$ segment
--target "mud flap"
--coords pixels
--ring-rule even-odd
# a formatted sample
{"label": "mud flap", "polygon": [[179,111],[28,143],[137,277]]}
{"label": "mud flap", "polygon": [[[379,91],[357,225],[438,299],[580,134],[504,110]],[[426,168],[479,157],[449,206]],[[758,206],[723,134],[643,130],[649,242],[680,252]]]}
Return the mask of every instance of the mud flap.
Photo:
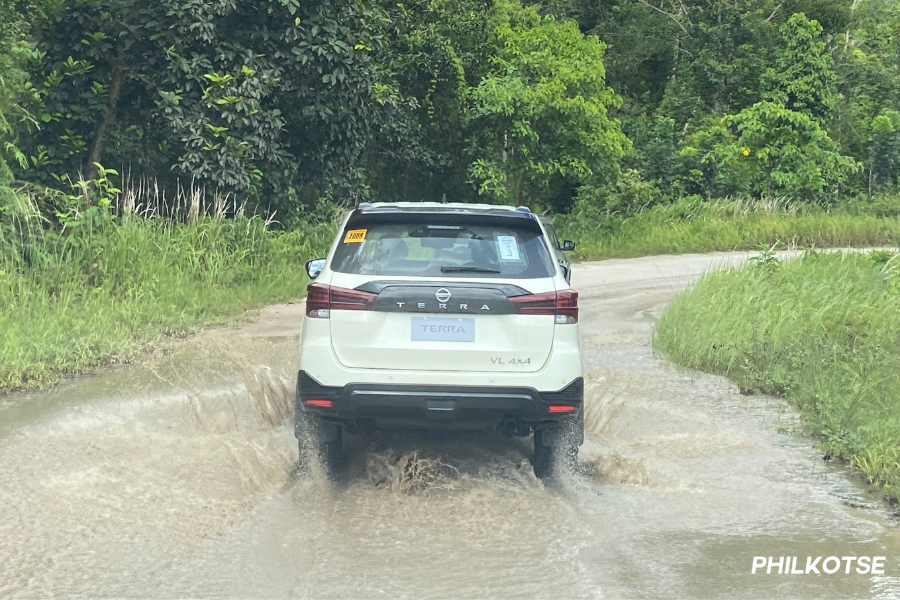
{"label": "mud flap", "polygon": [[582,408],[578,415],[561,421],[558,427],[550,428],[542,430],[541,445],[548,447],[558,444],[564,444],[577,447],[581,446],[584,442],[584,409]]}
{"label": "mud flap", "polygon": [[301,398],[301,375],[298,375],[295,393],[295,422],[294,429],[296,438],[301,441],[310,438],[314,439],[319,442],[337,442],[342,436],[341,426],[331,423],[322,420],[309,414],[304,410]]}
{"label": "mud flap", "polygon": [[295,422],[294,429],[296,438],[301,441],[305,439],[309,436],[320,442],[335,442],[341,437],[341,426],[336,424],[330,423],[319,418],[306,414],[299,407],[295,415]]}

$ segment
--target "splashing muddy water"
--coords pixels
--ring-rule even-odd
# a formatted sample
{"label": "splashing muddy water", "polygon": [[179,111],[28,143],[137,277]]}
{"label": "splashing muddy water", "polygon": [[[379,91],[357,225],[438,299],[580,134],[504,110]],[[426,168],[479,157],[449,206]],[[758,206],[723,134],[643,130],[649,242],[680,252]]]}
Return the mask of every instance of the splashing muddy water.
{"label": "splashing muddy water", "polygon": [[[394,434],[370,439],[348,436],[341,478],[333,484],[316,474],[294,474],[297,453],[291,420],[300,306],[271,307],[244,330],[207,332],[167,352],[149,356],[141,365],[67,383],[49,392],[11,396],[0,405],[0,597],[466,598],[470,597],[645,598],[894,598],[900,596],[900,535],[887,511],[841,469],[822,465],[813,441],[787,433],[798,426],[796,414],[780,400],[742,395],[724,379],[670,368],[652,355],[649,345],[652,322],[674,296],[705,269],[744,260],[743,254],[645,258],[576,265],[587,375],[586,442],[582,450],[583,472],[546,488],[530,471],[530,441],[470,433],[434,439]],[[753,556],[873,556],[887,556],[885,575],[751,575]]]}

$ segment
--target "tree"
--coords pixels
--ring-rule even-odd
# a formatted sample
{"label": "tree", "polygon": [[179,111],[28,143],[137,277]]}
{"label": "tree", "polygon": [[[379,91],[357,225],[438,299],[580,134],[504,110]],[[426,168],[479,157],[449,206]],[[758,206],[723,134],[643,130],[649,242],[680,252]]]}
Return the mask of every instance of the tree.
{"label": "tree", "polygon": [[49,182],[48,173],[89,172],[100,159],[107,164],[131,166],[146,175],[160,176],[170,172],[224,192],[235,192],[246,198],[283,198],[302,186],[320,190],[347,182],[381,122],[381,106],[376,97],[382,73],[375,57],[382,50],[385,18],[380,10],[358,0],[321,0],[312,4],[293,0],[68,0],[41,29],[40,46],[46,55],[40,73],[35,73],[34,108],[44,125],[32,148],[35,169]]}
{"label": "tree", "polygon": [[771,56],[773,31],[774,27],[767,19],[776,3],[753,0],[740,0],[733,2],[708,2],[704,0],[692,0],[684,3],[672,2],[671,13],[682,29],[676,30],[675,67],[661,107],[661,112],[681,124],[700,121],[708,114],[719,115],[738,111],[760,100],[759,81]]}
{"label": "tree", "polygon": [[802,113],[823,123],[830,119],[838,99],[833,59],[826,49],[826,45],[822,37],[823,29],[817,21],[807,19],[803,13],[796,13],[779,29],[783,46],[778,54],[774,68],[767,69],[763,84],[766,100],[782,105],[789,110]]}
{"label": "tree", "polygon": [[21,107],[17,101],[25,86],[28,79],[27,68],[29,63],[35,61],[38,56],[27,36],[28,24],[25,16],[28,11],[38,12],[36,8],[29,3],[12,0],[0,0],[0,185],[7,185],[12,178],[7,158],[20,167],[24,165],[26,158],[18,146],[18,134],[23,127],[32,121],[31,115]]}
{"label": "tree", "polygon": [[875,190],[896,182],[900,169],[900,112],[893,110],[887,110],[872,121],[872,134],[869,141],[869,195]]}
{"label": "tree", "polygon": [[736,152],[736,142],[734,134],[729,130],[723,117],[709,118],[686,136],[679,153],[678,185],[687,194],[702,196],[707,198],[748,195],[753,193],[750,183],[752,176],[752,165],[744,159],[742,151]]}
{"label": "tree", "polygon": [[841,154],[839,146],[815,119],[804,113],[792,111],[783,106],[769,102],[761,102],[737,114],[726,117],[724,123],[734,135],[733,142],[717,146],[716,154],[724,160],[735,162],[742,161],[748,164],[742,171],[749,172],[751,189],[754,193],[768,196],[783,195],[823,201],[834,195],[839,184],[861,167],[853,158]]}
{"label": "tree", "polygon": [[[869,160],[873,121],[883,110],[900,107],[900,47],[897,43],[896,31],[900,25],[900,6],[892,0],[869,0],[858,3],[853,15],[853,23],[838,41],[835,67],[840,98],[835,109],[835,117],[830,128],[832,137],[841,143],[845,153],[852,155],[861,160]],[[864,189],[869,188],[865,177],[860,177],[858,183]]]}
{"label": "tree", "polygon": [[383,9],[391,15],[382,63],[395,84],[392,88],[392,113],[378,133],[367,157],[367,178],[376,197],[404,200],[440,199],[444,195],[458,201],[474,199],[474,191],[466,182],[465,150],[470,116],[469,93],[487,71],[488,61],[493,49],[491,42],[491,17],[494,3],[489,0],[424,0],[407,4],[385,1]]}
{"label": "tree", "polygon": [[[549,13],[573,18],[578,22],[582,31],[596,36],[608,45],[603,57],[608,84],[625,99],[620,112],[633,116],[654,111],[659,106],[676,66],[676,54],[682,30],[665,16],[633,0],[605,0],[601,2],[586,0],[570,0],[568,11],[560,12],[561,6],[548,9]],[[558,4],[564,4],[566,0],[558,0]]]}
{"label": "tree", "polygon": [[633,143],[632,148],[624,155],[623,166],[627,169],[633,169],[639,172],[644,180],[657,182],[662,190],[669,191],[673,180],[674,169],[677,158],[677,152],[673,119],[660,116],[653,118],[642,115],[634,118],[623,118],[623,131]]}
{"label": "tree", "polygon": [[553,0],[554,4],[567,5],[584,30],[598,35],[610,44],[607,64],[610,84],[625,97],[625,109],[631,116],[643,111],[652,112],[659,108],[659,115],[675,119],[680,129],[685,123],[699,124],[709,114],[718,115],[737,112],[763,99],[758,82],[774,59],[779,37],[778,26],[794,13],[802,11],[835,30],[843,30],[849,22],[849,0],[730,0],[724,3],[705,0],[605,0],[601,3],[582,0]]}
{"label": "tree", "polygon": [[[802,148],[819,134],[790,115],[803,114],[827,132],[824,149],[865,161],[870,168],[840,180],[843,189],[878,190],[890,184],[894,167],[886,161],[893,134],[877,116],[900,108],[900,9],[896,0],[601,0],[39,0],[0,0],[0,160],[12,167],[16,177],[65,188],[69,176],[96,176],[98,162],[136,177],[149,176],[170,189],[182,178],[278,212],[282,224],[309,213],[322,197],[345,203],[366,199],[493,199],[567,211],[574,197],[603,205],[616,194],[622,206],[642,206],[682,192],[711,196],[793,190],[805,197],[827,197],[838,183],[807,178],[811,188],[802,192],[777,165],[732,153],[742,117],[783,128],[760,142],[778,155],[778,139]],[[759,112],[760,101],[788,112],[777,118]],[[804,150],[802,163],[827,164]]]}
{"label": "tree", "polygon": [[618,122],[608,115],[608,108],[618,106],[621,100],[606,84],[603,63],[604,45],[595,37],[582,35],[574,22],[558,22],[551,16],[541,16],[537,9],[504,0],[498,4],[493,20],[495,55],[491,58],[489,72],[471,92],[471,120],[468,152],[470,157],[469,176],[479,193],[502,202],[523,203],[547,203],[547,191],[562,179],[576,186],[591,181],[597,186],[615,182],[628,140],[622,133]]}

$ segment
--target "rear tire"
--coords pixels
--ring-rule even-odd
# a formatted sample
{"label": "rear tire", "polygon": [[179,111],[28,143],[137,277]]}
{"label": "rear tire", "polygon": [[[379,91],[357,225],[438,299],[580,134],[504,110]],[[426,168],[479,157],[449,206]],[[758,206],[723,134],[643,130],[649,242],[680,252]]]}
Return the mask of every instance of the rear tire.
{"label": "rear tire", "polygon": [[317,461],[325,474],[329,479],[334,478],[341,458],[343,430],[341,426],[325,422],[305,414],[300,414],[296,428],[299,452],[299,470],[308,472],[312,461]]}
{"label": "rear tire", "polygon": [[536,477],[543,480],[559,475],[562,471],[576,472],[578,463],[578,453],[579,447],[583,441],[583,410],[580,414],[563,422],[557,429],[534,430],[534,451],[533,468]]}
{"label": "rear tire", "polygon": [[317,450],[320,463],[325,473],[329,479],[333,479],[337,472],[342,453],[342,428],[338,426],[337,440],[331,441],[320,442]]}

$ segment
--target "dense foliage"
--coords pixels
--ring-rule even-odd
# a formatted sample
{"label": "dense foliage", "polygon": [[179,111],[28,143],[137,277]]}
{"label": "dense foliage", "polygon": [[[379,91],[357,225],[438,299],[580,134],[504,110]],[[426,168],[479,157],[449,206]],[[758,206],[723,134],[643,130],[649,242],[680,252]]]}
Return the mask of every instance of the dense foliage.
{"label": "dense foliage", "polygon": [[403,3],[387,0],[0,0],[0,175],[67,191],[71,181],[97,179],[100,163],[134,179],[153,178],[166,190],[192,182],[266,210],[278,210],[282,224],[295,225],[324,201],[346,205],[362,200],[450,199],[521,203],[565,213],[576,207],[626,212],[686,195],[791,196],[827,204],[842,196],[890,190],[897,185],[900,166],[900,3],[895,0],[603,0],[415,0]]}

